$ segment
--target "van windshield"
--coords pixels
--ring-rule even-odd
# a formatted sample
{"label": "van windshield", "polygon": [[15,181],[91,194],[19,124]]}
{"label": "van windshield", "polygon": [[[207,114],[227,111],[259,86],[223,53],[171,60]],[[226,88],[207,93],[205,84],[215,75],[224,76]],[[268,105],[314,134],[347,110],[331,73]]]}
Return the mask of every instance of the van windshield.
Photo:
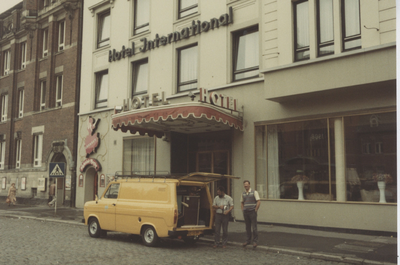
{"label": "van windshield", "polygon": [[120,184],[119,183],[115,183],[111,185],[110,185],[104,196],[104,198],[115,198],[115,200],[118,196],[119,188]]}

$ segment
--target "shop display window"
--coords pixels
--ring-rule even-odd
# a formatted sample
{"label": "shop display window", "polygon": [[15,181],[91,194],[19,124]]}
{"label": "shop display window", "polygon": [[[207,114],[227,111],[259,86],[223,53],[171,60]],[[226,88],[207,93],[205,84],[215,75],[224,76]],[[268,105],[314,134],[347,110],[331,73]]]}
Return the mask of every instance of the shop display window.
{"label": "shop display window", "polygon": [[[256,127],[256,160],[257,188],[261,198],[268,199],[314,200],[333,201],[380,202],[397,202],[396,177],[396,123],[395,112],[320,119],[274,124]],[[380,181],[385,183],[384,191],[380,191],[378,185]],[[302,183],[299,189],[298,182]],[[380,193],[384,193],[383,199]]]}

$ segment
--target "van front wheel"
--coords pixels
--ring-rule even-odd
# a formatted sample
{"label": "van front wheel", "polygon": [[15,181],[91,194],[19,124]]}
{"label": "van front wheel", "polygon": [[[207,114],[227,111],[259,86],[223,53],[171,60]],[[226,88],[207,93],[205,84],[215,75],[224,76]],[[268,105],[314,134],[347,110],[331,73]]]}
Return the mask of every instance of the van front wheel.
{"label": "van front wheel", "polygon": [[93,219],[90,219],[88,227],[88,231],[90,236],[96,238],[100,237],[104,233],[102,229],[101,229],[97,219],[95,218],[91,218]]}
{"label": "van front wheel", "polygon": [[148,226],[144,228],[142,234],[142,240],[144,244],[144,245],[152,247],[156,245],[158,242],[159,238],[154,228],[150,226]]}

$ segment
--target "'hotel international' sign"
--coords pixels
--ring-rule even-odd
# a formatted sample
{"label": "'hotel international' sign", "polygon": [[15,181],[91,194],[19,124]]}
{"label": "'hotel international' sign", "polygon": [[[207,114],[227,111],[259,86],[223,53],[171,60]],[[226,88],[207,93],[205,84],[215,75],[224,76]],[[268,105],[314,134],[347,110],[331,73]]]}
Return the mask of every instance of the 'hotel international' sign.
{"label": "'hotel international' sign", "polygon": [[[214,29],[219,27],[226,26],[233,23],[233,12],[232,7],[229,7],[229,13],[223,14],[218,18],[213,18],[209,21],[204,21],[202,22],[198,20],[197,21],[193,20],[191,26],[183,28],[182,30],[173,32],[166,35],[159,36],[159,34],[156,34],[154,40],[149,40],[146,38],[141,38],[140,41],[144,44],[140,49],[139,47],[140,52],[144,52],[175,42],[209,31],[210,29],[214,30]],[[116,61],[126,57],[132,57],[135,53],[135,42],[131,42],[131,47],[126,48],[123,44],[121,51],[109,50],[109,62]]]}

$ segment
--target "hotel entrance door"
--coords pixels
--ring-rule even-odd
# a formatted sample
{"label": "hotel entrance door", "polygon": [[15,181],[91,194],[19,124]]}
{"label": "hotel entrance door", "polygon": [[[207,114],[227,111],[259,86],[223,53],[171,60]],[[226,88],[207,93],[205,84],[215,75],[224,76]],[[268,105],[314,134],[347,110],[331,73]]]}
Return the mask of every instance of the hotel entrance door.
{"label": "hotel entrance door", "polygon": [[[222,150],[220,151],[203,151],[197,152],[196,161],[196,172],[205,172],[223,174],[230,174],[230,152],[226,150]],[[210,189],[214,198],[217,193],[216,193],[218,186],[222,186],[226,189],[226,194],[231,195],[231,184],[229,179],[225,179],[212,183]]]}

